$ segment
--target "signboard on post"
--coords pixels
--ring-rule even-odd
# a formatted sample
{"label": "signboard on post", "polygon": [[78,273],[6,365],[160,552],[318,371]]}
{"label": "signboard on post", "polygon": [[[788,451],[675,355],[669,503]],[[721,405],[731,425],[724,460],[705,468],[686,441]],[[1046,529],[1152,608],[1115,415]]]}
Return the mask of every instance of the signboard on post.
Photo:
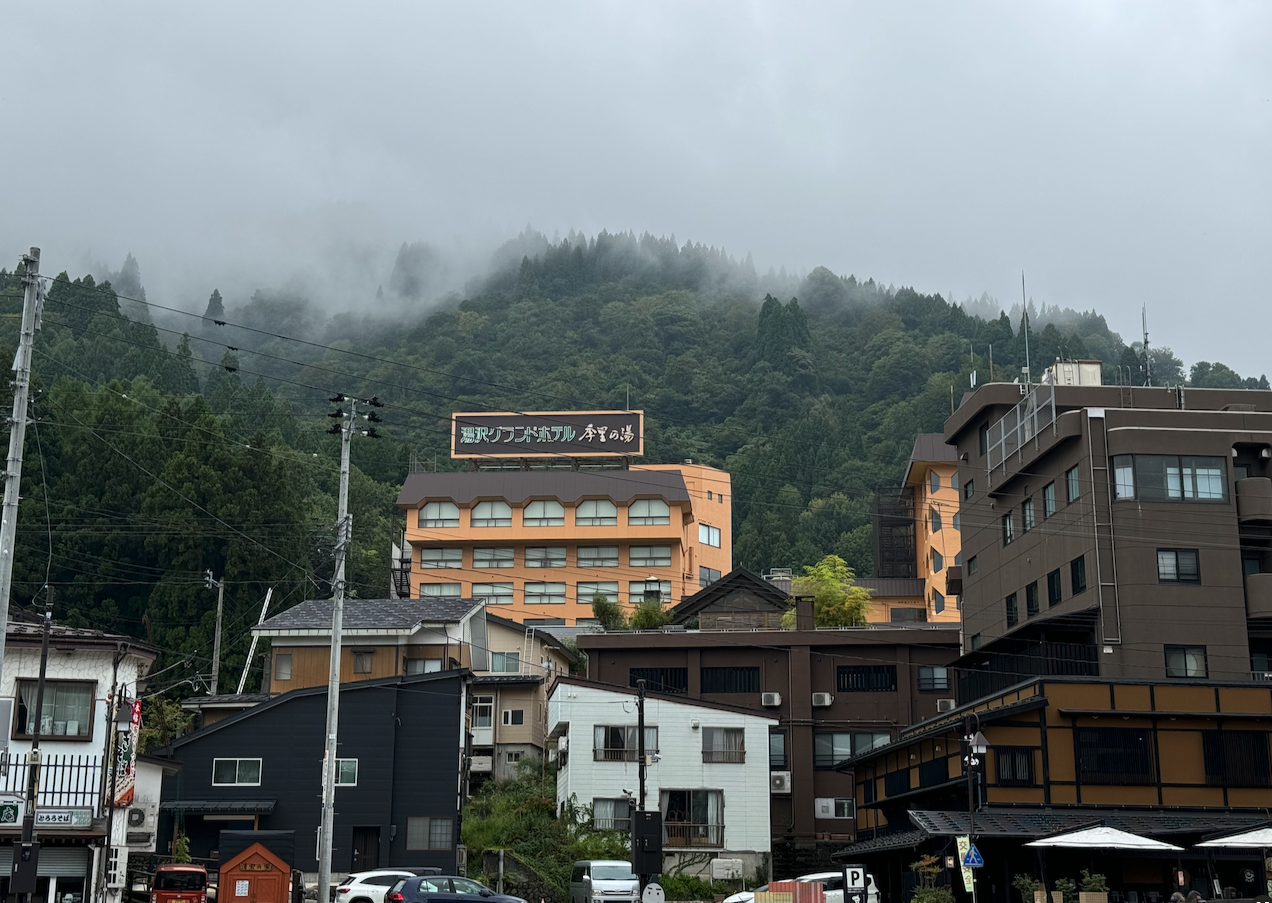
{"label": "signboard on post", "polygon": [[[958,858],[960,863],[970,850],[971,844],[968,835],[961,835],[956,838],[956,842],[958,853]],[[966,866],[962,866],[961,870],[965,891],[969,893],[973,893],[974,881],[974,874],[971,868]]]}
{"label": "signboard on post", "polygon": [[844,897],[845,903],[853,899],[859,903],[865,903],[867,895],[868,878],[865,864],[844,864]]}
{"label": "signboard on post", "polygon": [[453,413],[452,420],[451,457],[458,459],[554,457],[620,457],[643,455],[643,411],[592,411],[588,412],[557,412]]}

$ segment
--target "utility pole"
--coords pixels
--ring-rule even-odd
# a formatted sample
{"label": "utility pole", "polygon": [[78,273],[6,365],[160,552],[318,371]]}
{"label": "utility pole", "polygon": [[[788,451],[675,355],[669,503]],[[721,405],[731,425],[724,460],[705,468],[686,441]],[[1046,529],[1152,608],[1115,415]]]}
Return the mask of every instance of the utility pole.
{"label": "utility pole", "polygon": [[9,448],[4,477],[3,509],[0,513],[0,673],[3,673],[5,638],[11,589],[25,432],[27,422],[32,351],[35,333],[39,329],[43,295],[39,279],[40,248],[32,247],[29,254],[23,256],[25,293],[19,343],[13,366],[14,374],[14,399],[11,419]]}
{"label": "utility pole", "polygon": [[[333,425],[327,432],[341,435],[341,456],[338,501],[338,511],[333,584],[333,605],[323,777],[321,820],[319,830],[319,865],[317,895],[318,903],[327,903],[330,897],[334,823],[335,782],[337,767],[337,743],[339,712],[341,641],[345,580],[345,564],[352,531],[352,518],[348,511],[348,495],[351,441],[356,427],[358,401],[350,396],[336,395],[331,401],[349,403],[348,413],[338,410],[328,416],[343,419],[342,423]],[[381,421],[372,409],[364,417],[371,424]],[[361,433],[370,438],[380,438],[372,425]],[[372,407],[381,407],[382,403],[375,396],[364,403]]]}
{"label": "utility pole", "polygon": [[[46,609],[42,625],[41,651],[36,694],[34,724],[32,730],[31,750],[28,756],[28,768],[25,810],[22,827],[20,860],[31,863],[28,867],[33,878],[37,871],[39,847],[34,842],[34,829],[40,780],[41,759],[40,744],[44,695],[52,618],[53,588],[46,585]],[[22,895],[26,903],[31,903],[32,893],[28,891]]]}
{"label": "utility pole", "polygon": [[214,580],[211,569],[204,572],[207,589],[218,588],[217,610],[214,643],[210,695],[215,697],[218,693],[218,682],[221,656],[220,654],[223,616],[224,590],[224,573],[220,580]]}

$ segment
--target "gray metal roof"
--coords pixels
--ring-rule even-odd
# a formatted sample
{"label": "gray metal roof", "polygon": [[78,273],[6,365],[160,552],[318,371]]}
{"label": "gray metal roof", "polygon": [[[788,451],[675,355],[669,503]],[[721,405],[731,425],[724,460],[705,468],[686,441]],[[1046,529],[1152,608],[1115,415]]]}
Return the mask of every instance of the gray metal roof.
{"label": "gray metal roof", "polygon": [[271,814],[275,808],[276,799],[243,799],[241,800],[171,800],[161,802],[160,808],[169,811],[181,811],[189,813],[259,814]]}
{"label": "gray metal roof", "polygon": [[[1103,824],[1143,836],[1202,833],[1245,827],[1262,812],[1231,810],[1175,810],[1163,811],[1074,807],[1070,808],[1004,810],[1000,809],[984,809],[976,813],[975,825],[978,836],[1042,837],[1093,824]],[[968,815],[967,811],[911,810],[907,813],[912,822],[929,835],[955,836],[968,833]]]}
{"label": "gray metal roof", "polygon": [[584,498],[606,498],[625,504],[638,497],[661,498],[670,503],[690,501],[683,477],[678,471],[616,470],[600,471],[512,471],[417,473],[408,475],[397,500],[399,506],[416,507],[426,500],[450,500],[462,506],[486,499],[501,499],[517,506],[534,499],[556,499],[571,505]]}
{"label": "gray metal roof", "polygon": [[[458,623],[483,604],[483,600],[467,598],[433,598],[419,599],[345,599],[342,622],[342,631],[371,633],[413,631],[422,624]],[[265,634],[298,631],[330,631],[333,609],[332,600],[308,600],[271,618],[252,630]]]}

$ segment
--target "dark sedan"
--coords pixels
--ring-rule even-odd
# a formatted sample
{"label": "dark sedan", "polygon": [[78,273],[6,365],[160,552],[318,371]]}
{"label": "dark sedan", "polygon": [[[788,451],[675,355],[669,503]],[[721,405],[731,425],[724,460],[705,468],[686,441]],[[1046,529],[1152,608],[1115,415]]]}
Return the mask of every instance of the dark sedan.
{"label": "dark sedan", "polygon": [[404,879],[393,885],[386,897],[386,903],[526,903],[526,901],[514,896],[500,894],[471,879],[462,877],[433,875],[429,876]]}

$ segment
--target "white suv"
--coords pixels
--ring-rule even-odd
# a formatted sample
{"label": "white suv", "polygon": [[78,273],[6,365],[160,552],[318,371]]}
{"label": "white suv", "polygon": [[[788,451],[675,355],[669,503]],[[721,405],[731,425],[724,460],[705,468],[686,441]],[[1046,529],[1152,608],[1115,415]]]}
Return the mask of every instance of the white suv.
{"label": "white suv", "polygon": [[334,900],[338,903],[384,903],[388,890],[401,879],[415,876],[415,873],[399,869],[380,869],[348,874],[347,878],[334,890]]}

